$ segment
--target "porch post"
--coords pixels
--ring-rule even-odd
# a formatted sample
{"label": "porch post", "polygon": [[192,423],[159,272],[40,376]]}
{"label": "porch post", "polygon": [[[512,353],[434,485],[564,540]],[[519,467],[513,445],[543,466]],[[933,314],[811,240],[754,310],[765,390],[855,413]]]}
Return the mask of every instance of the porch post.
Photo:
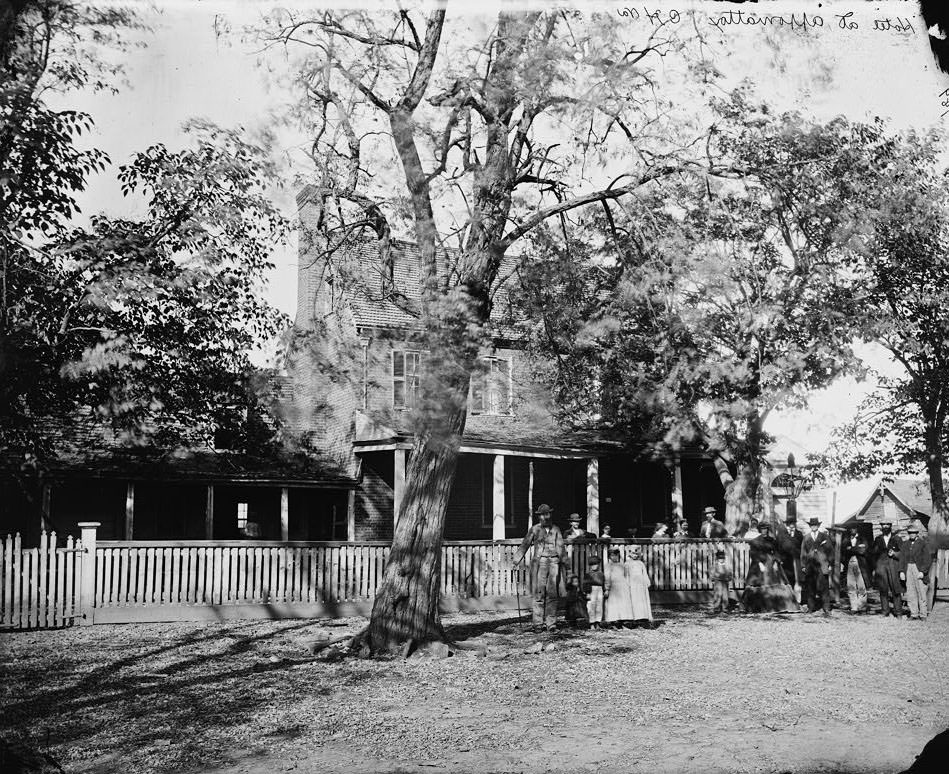
{"label": "porch post", "polygon": [[396,449],[394,452],[394,474],[393,497],[393,526],[398,516],[405,489],[405,474],[407,450],[403,449]]}
{"label": "porch post", "polygon": [[347,541],[352,542],[356,540],[355,519],[355,489],[351,489],[348,491],[347,502]]}
{"label": "porch post", "polygon": [[533,527],[534,503],[533,491],[534,487],[534,462],[532,458],[529,462],[528,497],[528,527]]}
{"label": "porch post", "polygon": [[205,523],[205,538],[209,540],[213,539],[214,495],[214,485],[210,483],[207,487]]}
{"label": "porch post", "polygon": [[50,518],[51,514],[51,483],[43,483],[41,494],[41,532],[50,532],[51,524]]}
{"label": "porch post", "polygon": [[496,454],[493,461],[493,495],[492,499],[493,505],[492,540],[504,540],[506,536],[505,531],[505,460],[504,455]]}
{"label": "porch post", "polygon": [[281,487],[281,494],[280,516],[281,530],[281,540],[285,542],[289,540],[289,487]]}
{"label": "porch post", "polygon": [[586,530],[599,535],[600,526],[599,523],[599,467],[597,458],[592,458],[587,461],[587,487],[586,491],[587,505],[587,509]]}
{"label": "porch post", "polygon": [[82,551],[79,555],[81,563],[79,584],[79,617],[78,624],[84,626],[92,625],[94,621],[96,546],[96,532],[101,522],[81,522],[77,525],[81,531],[80,536]]}
{"label": "porch post", "polygon": [[130,481],[127,484],[127,488],[125,506],[125,540],[134,540],[134,511],[135,489],[134,482]]}
{"label": "porch post", "polygon": [[673,513],[676,524],[682,520],[683,516],[683,501],[681,460],[677,455],[674,460],[673,483],[671,496],[672,502]]}

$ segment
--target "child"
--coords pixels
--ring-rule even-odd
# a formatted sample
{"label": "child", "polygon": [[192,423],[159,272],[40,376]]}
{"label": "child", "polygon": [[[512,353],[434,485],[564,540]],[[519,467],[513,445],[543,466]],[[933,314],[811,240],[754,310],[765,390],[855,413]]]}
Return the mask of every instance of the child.
{"label": "child", "polygon": [[587,617],[593,628],[600,628],[603,615],[603,598],[604,576],[600,566],[600,557],[592,556],[588,562],[588,569],[584,579],[583,588],[587,596]]}
{"label": "child", "polygon": [[626,567],[630,589],[630,598],[632,605],[632,617],[640,626],[645,626],[647,622],[652,622],[651,604],[649,590],[651,584],[645,564],[641,560],[641,549],[637,546],[632,549],[630,557],[627,561]]}
{"label": "child", "polygon": [[565,614],[566,620],[571,627],[575,629],[581,626],[585,628],[588,623],[587,599],[580,585],[579,578],[575,573],[571,573],[566,584],[566,609]]}
{"label": "child", "polygon": [[633,608],[628,572],[621,558],[621,551],[617,548],[611,548],[608,552],[608,560],[604,573],[604,619],[609,628],[620,628],[625,625],[631,627],[634,619]]}
{"label": "child", "polygon": [[714,613],[719,612],[727,612],[729,601],[729,586],[734,576],[730,565],[726,559],[724,550],[719,549],[715,553],[715,561],[712,566],[711,575],[713,583],[713,599],[710,611]]}

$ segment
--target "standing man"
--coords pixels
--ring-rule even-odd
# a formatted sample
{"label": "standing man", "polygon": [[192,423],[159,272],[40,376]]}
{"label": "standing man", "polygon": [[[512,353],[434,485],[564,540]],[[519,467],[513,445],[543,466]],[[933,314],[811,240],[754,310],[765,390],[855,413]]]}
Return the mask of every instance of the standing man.
{"label": "standing man", "polygon": [[801,561],[804,583],[804,593],[809,612],[813,613],[817,611],[817,596],[821,598],[824,616],[829,616],[831,611],[830,574],[833,562],[834,544],[827,532],[820,529],[820,520],[815,517],[808,521],[810,531],[802,540]]}
{"label": "standing man", "polygon": [[901,546],[899,557],[900,565],[900,579],[905,583],[907,600],[911,619],[926,620],[929,610],[928,593],[929,577],[933,556],[927,541],[919,538],[919,528],[912,524],[907,529],[908,541]]}
{"label": "standing man", "polygon": [[848,537],[843,544],[843,563],[846,570],[848,599],[852,613],[861,613],[867,609],[869,578],[867,562],[868,545],[858,534],[858,530],[854,527],[850,527]]}
{"label": "standing man", "polygon": [[900,579],[900,556],[901,544],[899,538],[891,534],[893,526],[888,522],[880,522],[881,535],[877,536],[873,545],[873,552],[875,559],[875,571],[876,583],[880,593],[882,614],[885,618],[890,612],[890,599],[893,598],[893,613],[895,617],[900,618],[902,614],[902,587]]}
{"label": "standing man", "polygon": [[724,524],[716,518],[717,512],[713,506],[706,506],[703,511],[703,516],[704,520],[700,529],[700,537],[710,539],[721,539],[727,537],[727,531]]}
{"label": "standing man", "polygon": [[782,567],[789,584],[794,587],[796,600],[801,601],[802,574],[801,569],[801,549],[804,537],[803,533],[797,528],[797,519],[795,515],[790,515],[785,520],[785,525],[779,527],[777,536],[778,550]]}
{"label": "standing man", "polygon": [[571,513],[569,517],[569,522],[570,526],[564,538],[567,542],[572,542],[588,538],[585,530],[581,529],[580,525],[581,519],[578,513]]}
{"label": "standing man", "polygon": [[534,597],[532,617],[534,631],[540,631],[545,627],[550,632],[556,628],[557,607],[559,598],[559,574],[566,557],[566,548],[560,529],[552,523],[552,509],[546,504],[541,504],[535,511],[539,523],[530,528],[515,556],[515,565],[523,560],[529,548],[534,546],[530,574]]}

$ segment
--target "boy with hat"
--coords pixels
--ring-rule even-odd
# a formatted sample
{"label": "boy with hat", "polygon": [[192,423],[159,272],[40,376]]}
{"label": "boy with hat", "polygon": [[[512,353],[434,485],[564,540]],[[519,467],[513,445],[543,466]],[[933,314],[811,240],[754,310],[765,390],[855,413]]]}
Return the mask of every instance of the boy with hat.
{"label": "boy with hat", "polygon": [[711,577],[713,584],[713,598],[710,610],[711,613],[727,612],[729,603],[729,586],[734,577],[730,563],[726,560],[726,553],[722,548],[715,551],[715,560],[712,566]]}
{"label": "boy with hat", "polygon": [[600,628],[603,617],[604,589],[604,576],[601,566],[601,562],[599,556],[593,555],[588,559],[588,568],[583,580],[583,588],[587,598],[587,616],[592,628]]}
{"label": "boy with hat", "polygon": [[549,631],[556,629],[556,619],[559,596],[559,576],[566,557],[565,543],[560,529],[552,523],[552,508],[546,504],[540,504],[535,513],[539,520],[527,533],[515,557],[515,565],[522,561],[530,547],[534,547],[530,568],[531,585],[534,597],[532,615],[535,632],[545,627]]}
{"label": "boy with hat", "polygon": [[886,617],[891,612],[891,597],[893,601],[892,611],[895,617],[899,618],[902,614],[902,584],[899,576],[901,543],[898,537],[892,534],[892,526],[890,522],[880,522],[881,534],[875,538],[873,545],[873,553],[875,557],[875,579],[880,595],[882,616]]}
{"label": "boy with hat", "polygon": [[905,584],[907,601],[912,619],[925,620],[928,615],[928,589],[930,569],[932,564],[932,553],[925,539],[920,538],[919,529],[914,523],[907,528],[908,540],[901,547],[899,558],[900,564],[900,578]]}
{"label": "boy with hat", "polygon": [[804,594],[809,612],[813,613],[817,612],[817,598],[820,597],[825,617],[829,616],[831,611],[830,576],[834,552],[834,545],[827,532],[820,529],[820,520],[815,517],[808,521],[810,532],[803,538],[801,553],[801,562],[804,580]]}

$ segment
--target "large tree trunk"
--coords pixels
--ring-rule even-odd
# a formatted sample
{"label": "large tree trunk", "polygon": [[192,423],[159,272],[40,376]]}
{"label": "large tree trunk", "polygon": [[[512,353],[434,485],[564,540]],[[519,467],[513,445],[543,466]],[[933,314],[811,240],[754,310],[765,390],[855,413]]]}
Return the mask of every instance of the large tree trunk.
{"label": "large tree trunk", "polygon": [[[447,440],[417,437],[408,462],[406,480],[406,490],[399,513],[395,514],[394,536],[383,579],[375,598],[368,633],[368,644],[374,653],[398,652],[407,641],[416,645],[442,640],[444,636],[438,609],[440,594],[440,565],[445,515],[458,458],[458,443]],[[459,439],[463,431],[465,415],[463,409],[447,419],[455,431],[452,435]]]}

